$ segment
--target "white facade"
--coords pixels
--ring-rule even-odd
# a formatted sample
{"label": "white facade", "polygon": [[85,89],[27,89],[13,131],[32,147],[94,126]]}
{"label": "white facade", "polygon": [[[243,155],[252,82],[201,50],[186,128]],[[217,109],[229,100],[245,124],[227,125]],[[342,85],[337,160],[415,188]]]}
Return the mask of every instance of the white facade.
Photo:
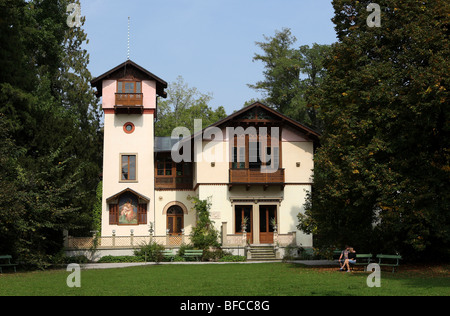
{"label": "white facade", "polygon": [[[216,142],[203,140],[200,152],[194,157],[203,156],[201,161],[178,165],[170,161],[170,153],[161,149],[155,150],[154,124],[157,111],[157,95],[165,97],[163,91],[167,84],[141,67],[131,62],[127,62],[93,81],[95,86],[100,87],[105,117],[104,136],[103,205],[101,236],[135,236],[176,237],[182,236],[175,243],[187,240],[192,229],[196,224],[196,216],[190,196],[211,200],[211,217],[222,237],[221,243],[225,246],[240,245],[244,236],[241,225],[242,218],[247,217],[249,221],[245,240],[252,244],[294,244],[312,248],[312,236],[297,231],[298,222],[297,215],[302,212],[307,192],[312,190],[314,143],[317,139],[315,132],[258,103],[234,114],[215,126],[223,130],[224,139]],[[270,118],[246,121],[263,127],[267,123],[279,122],[280,138],[272,141],[280,152],[280,168],[277,174],[267,176],[263,181],[249,166],[248,161],[240,165],[240,170],[230,163],[231,144],[225,133],[226,127],[249,116],[249,111],[259,111]],[[243,174],[247,175],[246,181],[242,182]],[[246,149],[247,160],[251,153]],[[272,226],[275,217],[276,227]],[[222,153],[222,160],[217,153]]]}

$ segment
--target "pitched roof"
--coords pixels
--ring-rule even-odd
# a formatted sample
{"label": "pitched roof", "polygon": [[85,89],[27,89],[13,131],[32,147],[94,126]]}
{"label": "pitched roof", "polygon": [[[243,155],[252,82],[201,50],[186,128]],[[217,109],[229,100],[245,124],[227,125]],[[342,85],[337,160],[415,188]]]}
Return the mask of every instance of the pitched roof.
{"label": "pitched roof", "polygon": [[142,74],[141,75],[147,79],[156,81],[157,94],[163,98],[167,98],[167,93],[164,91],[168,86],[167,82],[137,64],[131,60],[127,60],[127,61],[108,71],[100,76],[96,78],[91,81],[91,85],[97,89],[97,96],[100,97],[102,96],[102,81],[109,78],[109,77],[113,76],[122,70],[126,73],[127,68],[129,69],[130,67],[135,69]]}
{"label": "pitched roof", "polygon": [[[219,121],[202,130],[202,135],[206,129],[210,127],[221,127],[225,125],[230,124],[236,119],[248,112],[250,112],[257,108],[261,108],[267,112],[273,117],[277,117],[281,121],[297,130],[299,130],[314,141],[318,143],[321,135],[319,132],[303,124],[298,122],[263,104],[259,102],[256,102],[251,105],[246,107]],[[184,139],[183,141],[189,140],[193,138],[200,133],[191,136]]]}
{"label": "pitched roof", "polygon": [[[145,202],[148,203],[150,202],[150,198],[138,193],[135,191],[129,188],[126,189],[106,199],[106,201],[108,204],[116,200],[123,194],[127,192],[129,192],[133,194]],[[116,203],[111,203],[114,204]]]}
{"label": "pitched roof", "polygon": [[277,117],[282,121],[301,131],[314,139],[320,137],[320,133],[317,131],[301,123],[296,121],[281,113],[267,106],[260,102],[255,102],[255,103],[236,112],[224,119],[215,123],[210,126],[216,126],[218,127],[225,124],[230,121],[237,118],[245,113],[253,110],[256,108],[260,108],[271,114],[272,116]]}

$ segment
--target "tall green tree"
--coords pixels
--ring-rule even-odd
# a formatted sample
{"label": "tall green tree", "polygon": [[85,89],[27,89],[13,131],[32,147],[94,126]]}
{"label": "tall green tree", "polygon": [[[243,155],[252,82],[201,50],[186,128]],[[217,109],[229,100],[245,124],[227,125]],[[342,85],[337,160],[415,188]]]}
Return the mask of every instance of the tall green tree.
{"label": "tall green tree", "polygon": [[262,50],[262,54],[256,53],[252,61],[261,61],[264,65],[264,80],[256,83],[247,85],[251,88],[262,92],[265,98],[264,102],[280,112],[304,123],[320,128],[322,125],[318,118],[317,112],[319,108],[311,104],[309,100],[310,90],[316,89],[320,84],[326,74],[323,65],[324,60],[330,49],[330,45],[320,45],[315,43],[311,48],[309,45],[304,45],[297,48],[294,46],[298,40],[287,27],[281,31],[277,31],[273,37],[264,36],[265,42],[257,42],[256,45]]}
{"label": "tall green tree", "polygon": [[300,85],[300,70],[302,67],[302,62],[299,51],[293,47],[297,40],[292,34],[290,29],[285,28],[281,31],[277,31],[274,37],[263,36],[266,42],[255,42],[262,50],[263,54],[255,54],[253,61],[260,61],[264,63],[264,76],[265,80],[249,85],[250,88],[264,92],[266,99],[270,106],[284,114],[291,106],[292,102],[296,99]]}
{"label": "tall green tree", "polygon": [[406,256],[418,258],[448,258],[450,246],[450,138],[448,95],[449,83],[449,1],[382,0],[377,2],[381,7],[381,27],[370,28],[366,22],[369,13],[366,9],[370,1],[333,0],[335,12],[334,22],[339,42],[333,46],[330,57],[326,62],[327,75],[324,82],[312,97],[313,103],[319,107],[324,126],[324,133],[315,160],[315,186],[307,206],[307,216],[300,216],[300,228],[306,231],[316,231],[316,242],[322,246],[349,243],[368,251],[400,252]]}
{"label": "tall green tree", "polygon": [[1,40],[12,45],[2,45],[0,52],[2,58],[0,74],[0,112],[2,116],[2,141],[6,141],[2,150],[8,155],[2,162],[6,167],[1,169],[2,186],[7,190],[15,190],[13,204],[9,198],[2,201],[0,247],[4,251],[15,255],[22,261],[42,267],[50,261],[53,255],[62,249],[62,231],[80,229],[84,231],[91,230],[92,209],[101,161],[101,136],[97,102],[89,85],[90,75],[87,70],[88,56],[81,46],[87,40],[82,28],[71,29],[66,25],[68,0],[43,0],[21,1],[0,0],[1,16],[0,20]]}

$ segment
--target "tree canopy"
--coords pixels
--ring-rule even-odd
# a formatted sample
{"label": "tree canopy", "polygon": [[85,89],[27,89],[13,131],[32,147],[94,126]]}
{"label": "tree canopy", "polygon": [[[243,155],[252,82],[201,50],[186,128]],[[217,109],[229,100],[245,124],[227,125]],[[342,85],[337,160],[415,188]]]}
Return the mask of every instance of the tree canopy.
{"label": "tree canopy", "polygon": [[370,1],[333,0],[335,14],[334,21],[338,39],[325,63],[327,74],[323,82],[311,96],[312,104],[320,108],[319,112],[324,128],[320,146],[315,157],[315,185],[307,205],[306,216],[300,215],[300,228],[307,232],[315,232],[317,245],[324,246],[350,244],[366,251],[400,252],[406,256],[428,258],[448,257],[450,247],[450,127],[448,91],[449,87],[449,2],[444,0],[426,1],[408,0],[404,1],[388,0],[378,1],[381,7],[381,27],[369,28],[366,21],[369,14],[366,9]]}
{"label": "tree canopy", "polygon": [[89,232],[92,216],[91,208],[95,197],[95,189],[99,180],[102,157],[102,140],[99,105],[89,84],[91,77],[87,67],[90,58],[81,45],[88,40],[82,28],[70,28],[66,25],[68,0],[0,0],[0,38],[3,44],[0,51],[0,145],[2,153],[0,177],[0,252],[14,255],[21,261],[43,267],[62,249],[63,230]]}
{"label": "tree canopy", "polygon": [[281,31],[276,31],[274,37],[264,36],[266,42],[257,42],[256,45],[262,49],[262,53],[256,53],[252,61],[261,61],[264,65],[264,80],[247,86],[253,89],[263,92],[265,99],[262,101],[274,109],[299,121],[317,128],[321,128],[322,124],[318,118],[318,107],[312,105],[309,99],[309,91],[318,87],[326,74],[326,72],[323,66],[323,62],[330,49],[330,45],[322,45],[315,43],[311,47],[308,45],[303,45],[298,48],[294,47],[297,40],[289,28],[285,28]]}
{"label": "tree canopy", "polygon": [[167,100],[159,100],[158,106],[157,120],[155,126],[155,136],[164,137],[171,136],[174,129],[178,127],[185,127],[189,129],[192,135],[194,132],[194,119],[202,119],[202,127],[205,128],[227,116],[225,109],[221,106],[214,110],[208,104],[212,99],[211,94],[207,94],[201,93],[196,87],[191,87],[184,81],[183,77],[179,76],[176,81],[169,85],[167,92],[168,96]]}

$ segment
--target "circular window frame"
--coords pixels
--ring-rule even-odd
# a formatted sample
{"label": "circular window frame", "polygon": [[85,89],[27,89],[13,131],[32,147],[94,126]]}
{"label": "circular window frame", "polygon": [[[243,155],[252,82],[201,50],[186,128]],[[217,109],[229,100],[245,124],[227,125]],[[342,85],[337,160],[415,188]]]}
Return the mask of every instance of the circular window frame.
{"label": "circular window frame", "polygon": [[[128,122],[123,125],[123,129],[126,134],[132,134],[135,130],[135,125],[133,123],[129,122]],[[131,126],[131,130],[130,131],[126,128],[129,126]]]}

